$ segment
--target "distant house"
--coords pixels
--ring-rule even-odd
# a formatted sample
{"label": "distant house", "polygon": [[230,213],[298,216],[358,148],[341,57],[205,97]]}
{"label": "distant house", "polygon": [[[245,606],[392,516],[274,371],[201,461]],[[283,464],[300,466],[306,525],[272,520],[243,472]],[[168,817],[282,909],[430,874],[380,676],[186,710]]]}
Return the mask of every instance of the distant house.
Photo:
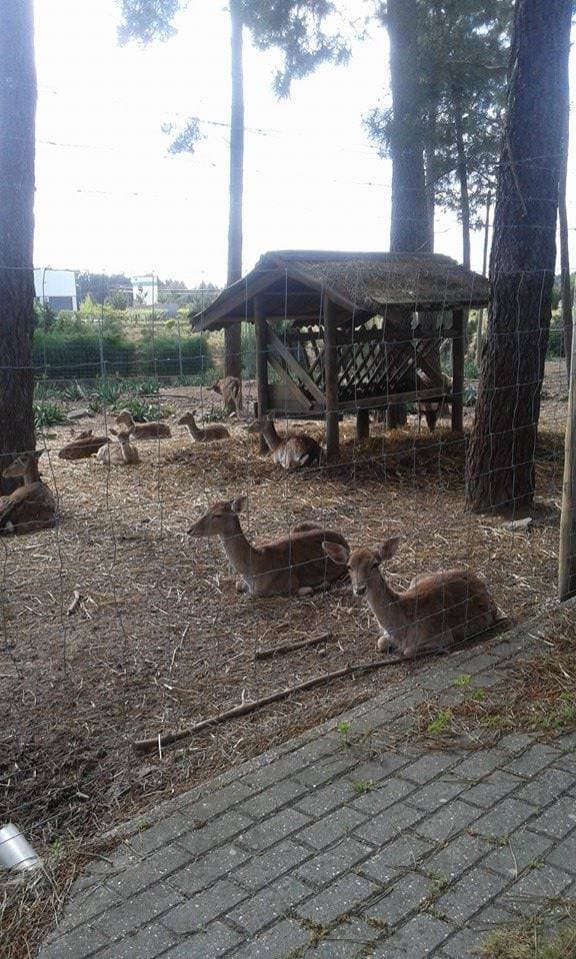
{"label": "distant house", "polygon": [[78,307],[75,275],[74,271],[45,269],[34,269],[35,294],[41,305],[47,305],[56,312],[63,310],[72,310],[76,311]]}
{"label": "distant house", "polygon": [[131,280],[132,286],[134,307],[143,306],[149,307],[158,304],[158,289],[156,276],[151,274],[146,276],[132,277]]}

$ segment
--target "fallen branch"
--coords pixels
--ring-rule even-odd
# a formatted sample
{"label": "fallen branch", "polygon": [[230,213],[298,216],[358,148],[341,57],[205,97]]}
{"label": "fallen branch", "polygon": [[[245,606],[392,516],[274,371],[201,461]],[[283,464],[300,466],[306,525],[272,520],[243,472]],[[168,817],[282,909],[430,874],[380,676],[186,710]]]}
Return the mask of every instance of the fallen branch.
{"label": "fallen branch", "polygon": [[331,632],[327,631],[314,637],[304,640],[292,643],[285,643],[278,646],[263,650],[256,651],[255,656],[255,660],[263,660],[267,659],[303,648],[311,646],[318,645],[327,641],[331,638]]}

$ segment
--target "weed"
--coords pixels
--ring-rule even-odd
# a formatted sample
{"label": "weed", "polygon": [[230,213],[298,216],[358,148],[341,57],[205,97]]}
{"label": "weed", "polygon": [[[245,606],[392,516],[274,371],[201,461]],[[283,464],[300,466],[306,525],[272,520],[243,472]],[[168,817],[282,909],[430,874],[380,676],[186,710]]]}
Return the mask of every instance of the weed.
{"label": "weed", "polygon": [[362,779],[353,781],[352,787],[357,794],[361,795],[369,791],[374,788],[374,780],[360,780]]}
{"label": "weed", "polygon": [[493,931],[481,944],[476,953],[484,959],[574,959],[576,955],[576,926],[572,925],[559,931],[556,935],[551,936],[534,921],[528,921],[525,925]]}
{"label": "weed", "polygon": [[481,688],[478,688],[470,691],[470,698],[474,701],[480,702],[486,700],[486,694],[485,690]]}
{"label": "weed", "polygon": [[350,727],[349,722],[342,722],[338,723],[336,728],[340,735],[344,745],[348,746],[350,745],[349,741],[348,734]]}
{"label": "weed", "polygon": [[66,422],[66,417],[63,411],[56,405],[50,402],[40,402],[34,404],[34,418],[35,428],[39,430]]}
{"label": "weed", "polygon": [[453,686],[458,687],[468,686],[471,682],[471,676],[468,674],[462,674],[455,678],[452,683]]}
{"label": "weed", "polygon": [[428,735],[436,735],[444,731],[450,724],[452,717],[452,713],[450,709],[446,709],[440,711],[437,717],[427,725],[426,731]]}
{"label": "weed", "polygon": [[164,408],[152,403],[147,403],[138,399],[134,398],[126,401],[123,401],[116,406],[117,410],[121,409],[130,412],[135,422],[148,422],[155,421],[166,418],[170,412],[169,408]]}

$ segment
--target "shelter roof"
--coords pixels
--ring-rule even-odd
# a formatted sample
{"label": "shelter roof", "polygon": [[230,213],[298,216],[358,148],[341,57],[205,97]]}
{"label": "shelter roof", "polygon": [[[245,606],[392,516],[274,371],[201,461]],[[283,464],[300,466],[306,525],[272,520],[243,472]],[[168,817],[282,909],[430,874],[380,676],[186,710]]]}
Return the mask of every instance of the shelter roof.
{"label": "shelter roof", "polygon": [[293,321],[294,325],[304,325],[318,320],[321,297],[326,296],[336,305],[338,322],[349,321],[352,316],[361,323],[372,316],[384,314],[389,307],[399,307],[408,310],[443,310],[486,306],[489,296],[489,285],[486,278],[463,267],[451,258],[436,254],[411,254],[372,252],[294,251],[277,251],[264,254],[251,271],[235,283],[224,289],[212,304],[191,318],[193,326],[197,331],[218,328],[253,318],[254,296],[263,296],[267,316],[282,317]]}

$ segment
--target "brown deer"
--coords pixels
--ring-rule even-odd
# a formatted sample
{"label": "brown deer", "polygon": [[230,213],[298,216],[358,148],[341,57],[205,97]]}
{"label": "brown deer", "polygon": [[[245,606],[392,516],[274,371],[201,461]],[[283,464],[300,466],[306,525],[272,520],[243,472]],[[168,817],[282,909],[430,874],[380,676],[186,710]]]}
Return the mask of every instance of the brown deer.
{"label": "brown deer", "polygon": [[[422,400],[417,403],[417,411],[418,433],[420,433],[422,416],[425,417],[429,431],[434,433],[438,419],[443,417],[448,413],[449,409],[448,403],[443,399],[438,401]],[[452,390],[452,380],[445,373],[441,373],[442,384],[439,388],[439,393],[451,394]],[[424,371],[419,371],[419,378],[421,383],[424,388],[429,389],[434,387],[431,377]]]}
{"label": "brown deer", "polygon": [[343,550],[348,550],[347,542],[339,533],[324,529],[315,523],[307,522],[295,527],[287,537],[259,547],[253,546],[247,539],[241,527],[239,515],[245,508],[247,497],[243,496],[229,501],[220,501],[213,504],[206,513],[188,530],[188,534],[195,537],[210,537],[219,536],[226,555],[239,577],[237,587],[241,592],[246,590],[255,596],[291,595],[306,596],[345,577],[346,571],[324,553],[322,544],[339,546]]}
{"label": "brown deer", "polygon": [[102,446],[108,442],[107,436],[92,436],[92,430],[82,432],[73,440],[62,448],[58,454],[59,458],[66,460],[77,460],[89,457],[97,453]]}
{"label": "brown deer", "polygon": [[178,425],[182,425],[187,427],[190,434],[196,442],[210,442],[230,438],[230,434],[227,428],[220,424],[212,424],[202,428],[197,425],[195,419],[196,410],[191,410],[182,415],[178,421]]}
{"label": "brown deer", "polygon": [[129,435],[136,439],[145,440],[150,439],[167,438],[171,437],[171,430],[167,424],[159,422],[135,423],[131,414],[128,410],[122,410],[116,417],[116,423],[127,428]]}
{"label": "brown deer", "polygon": [[10,478],[22,478],[24,484],[7,496],[0,498],[0,535],[31,533],[53,527],[56,521],[56,506],[53,494],[47,485],[42,482],[38,466],[38,461],[44,450],[20,453],[3,472],[4,476]]}
{"label": "brown deer", "polygon": [[374,549],[362,548],[353,551],[328,541],[323,547],[333,561],[346,566],[350,574],[354,595],[365,597],[383,632],[378,642],[378,649],[385,650],[391,645],[399,648],[404,656],[410,657],[425,650],[440,650],[465,640],[493,626],[505,616],[494,601],[483,579],[471,572],[451,569],[415,577],[405,591],[392,589],[378,567],[396,553],[401,538],[396,536],[386,540]]}
{"label": "brown deer", "polygon": [[273,461],[287,470],[300,468],[314,464],[320,464],[322,453],[322,448],[316,440],[307,434],[291,434],[283,439],[277,433],[274,421],[271,417],[263,417],[254,421],[248,428],[248,432],[261,434],[272,454]]}
{"label": "brown deer", "polygon": [[232,376],[228,376],[219,380],[209,388],[222,397],[223,403],[225,410],[231,414],[238,416],[242,407],[242,382],[239,378]]}
{"label": "brown deer", "polygon": [[136,447],[130,444],[130,435],[128,431],[117,431],[111,428],[109,433],[116,438],[116,442],[110,442],[107,440],[105,444],[101,446],[96,455],[96,460],[100,463],[106,465],[118,465],[123,466],[140,464],[140,459]]}

